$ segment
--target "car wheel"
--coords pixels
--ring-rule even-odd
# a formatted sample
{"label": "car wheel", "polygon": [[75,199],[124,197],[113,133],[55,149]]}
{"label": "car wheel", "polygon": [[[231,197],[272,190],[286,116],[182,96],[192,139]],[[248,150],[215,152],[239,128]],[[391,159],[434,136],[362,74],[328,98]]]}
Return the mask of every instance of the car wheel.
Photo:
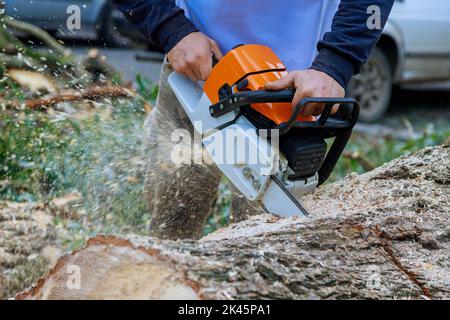
{"label": "car wheel", "polygon": [[123,36],[118,30],[115,24],[114,14],[116,13],[116,9],[112,5],[108,3],[103,10],[101,21],[99,24],[99,29],[98,38],[102,43],[102,44],[106,46],[121,47],[128,46],[129,42],[129,39]]}
{"label": "car wheel", "polygon": [[362,68],[360,74],[355,76],[350,83],[347,91],[347,95],[354,98],[360,102],[361,107],[360,116],[360,120],[367,122],[374,122],[380,119],[384,114],[389,106],[392,92],[393,78],[390,65],[385,53],[379,48],[375,48],[375,49],[368,61]]}

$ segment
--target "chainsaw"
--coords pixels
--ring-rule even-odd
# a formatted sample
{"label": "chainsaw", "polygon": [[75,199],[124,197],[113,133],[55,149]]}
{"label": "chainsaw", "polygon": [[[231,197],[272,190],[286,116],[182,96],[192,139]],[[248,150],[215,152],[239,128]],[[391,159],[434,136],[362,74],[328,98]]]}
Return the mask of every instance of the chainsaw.
{"label": "chainsaw", "polygon": [[[300,197],[312,191],[328,179],[343,151],[350,137],[359,115],[359,103],[351,98],[305,98],[296,106],[291,105],[296,90],[290,89],[275,91],[260,90],[267,83],[280,79],[288,74],[286,67],[269,47],[258,45],[240,45],[228,52],[221,61],[216,62],[206,82],[196,83],[175,72],[169,76],[168,82],[195,129],[202,136],[202,143],[212,160],[237,189],[250,201],[260,201],[267,212],[280,216],[307,216],[308,212],[300,202]],[[324,104],[323,112],[318,116],[305,117],[301,115],[302,108],[313,103]],[[339,105],[338,112],[331,114],[334,105]],[[326,140],[332,140],[329,147]]]}

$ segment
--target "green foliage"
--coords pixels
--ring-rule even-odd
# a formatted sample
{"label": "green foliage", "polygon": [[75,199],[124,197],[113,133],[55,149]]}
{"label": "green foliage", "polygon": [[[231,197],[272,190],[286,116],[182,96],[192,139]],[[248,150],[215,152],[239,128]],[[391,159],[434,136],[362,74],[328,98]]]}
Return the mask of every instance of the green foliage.
{"label": "green foliage", "polygon": [[57,191],[62,194],[68,190],[75,189],[82,193],[86,209],[91,215],[109,223],[113,222],[119,225],[129,225],[135,227],[139,227],[145,224],[146,204],[142,195],[143,191],[143,181],[145,173],[145,163],[142,158],[143,149],[142,138],[142,123],[144,119],[144,113],[140,110],[136,110],[136,103],[125,103],[114,107],[115,111],[110,118],[105,119],[97,115],[85,121],[82,129],[73,142],[66,150],[62,158],[57,164],[56,170],[62,189]]}

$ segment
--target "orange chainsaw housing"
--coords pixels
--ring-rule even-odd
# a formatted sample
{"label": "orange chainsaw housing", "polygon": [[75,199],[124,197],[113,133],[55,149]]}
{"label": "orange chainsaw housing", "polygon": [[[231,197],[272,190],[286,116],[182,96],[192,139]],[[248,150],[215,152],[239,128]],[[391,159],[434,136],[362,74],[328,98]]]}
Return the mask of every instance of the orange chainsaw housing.
{"label": "orange chainsaw housing", "polygon": [[[236,92],[253,90],[263,90],[266,83],[278,80],[288,74],[286,67],[272,50],[268,47],[260,45],[244,45],[235,48],[225,55],[224,58],[217,63],[204,85],[203,89],[213,105],[220,101],[219,90],[226,84],[233,88]],[[292,105],[289,103],[258,103],[250,106],[255,110],[278,125],[289,120],[292,113]],[[305,117],[299,116],[296,121],[314,121],[316,117]],[[237,86],[244,81],[248,83],[244,86]]]}

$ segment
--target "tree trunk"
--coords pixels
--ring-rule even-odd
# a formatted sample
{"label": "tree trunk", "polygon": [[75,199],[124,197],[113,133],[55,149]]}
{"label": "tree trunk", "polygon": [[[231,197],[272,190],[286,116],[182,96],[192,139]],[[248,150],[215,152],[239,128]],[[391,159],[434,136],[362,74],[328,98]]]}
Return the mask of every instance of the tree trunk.
{"label": "tree trunk", "polygon": [[285,299],[394,298],[405,299],[416,298],[435,299],[450,298],[450,254],[449,151],[449,147],[437,147],[404,156],[380,168],[360,176],[354,174],[341,181],[322,187],[312,194],[304,198],[303,202],[312,214],[308,219],[278,217],[267,215],[259,216],[216,232],[199,241],[164,241],[152,238],[138,237],[101,236],[91,239],[86,248],[61,258],[54,268],[30,290],[18,296],[19,299],[88,299],[121,298],[258,299]]}

